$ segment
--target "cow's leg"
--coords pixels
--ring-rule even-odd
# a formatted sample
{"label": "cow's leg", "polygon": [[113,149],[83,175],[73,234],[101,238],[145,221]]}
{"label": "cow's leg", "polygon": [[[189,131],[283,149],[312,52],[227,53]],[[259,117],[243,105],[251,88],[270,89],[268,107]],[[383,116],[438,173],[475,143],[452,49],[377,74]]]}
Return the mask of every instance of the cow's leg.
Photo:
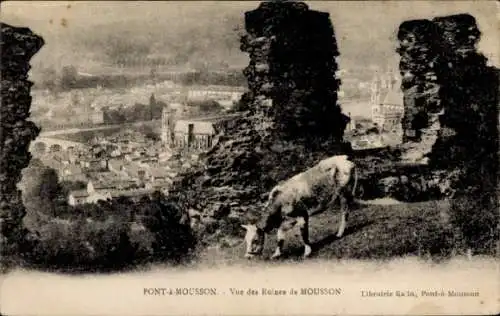
{"label": "cow's leg", "polygon": [[305,213],[307,214],[303,217],[298,218],[297,224],[299,227],[302,239],[304,246],[304,255],[303,253],[304,258],[309,257],[312,251],[309,240],[309,219],[307,213]]}
{"label": "cow's leg", "polygon": [[339,195],[340,200],[340,204],[341,208],[340,213],[340,222],[338,231],[336,236],[339,238],[343,236],[346,226],[348,207],[349,202],[348,197],[344,194]]}
{"label": "cow's leg", "polygon": [[[323,202],[323,208],[328,211],[330,211],[336,208],[336,203],[340,193],[338,190],[339,189],[333,189],[333,191],[331,195],[327,196]],[[331,187],[335,187],[334,185]]]}
{"label": "cow's leg", "polygon": [[285,236],[284,231],[283,222],[282,206],[279,204],[270,204],[271,212],[267,216],[265,220],[264,231],[267,233],[276,228],[278,228],[277,233],[277,247],[274,253],[271,257],[271,259],[277,258],[281,256],[282,250],[284,243]]}
{"label": "cow's leg", "polygon": [[285,239],[285,229],[282,224],[280,226],[277,231],[277,246],[275,250],[275,251],[271,257],[271,259],[275,259],[281,257]]}

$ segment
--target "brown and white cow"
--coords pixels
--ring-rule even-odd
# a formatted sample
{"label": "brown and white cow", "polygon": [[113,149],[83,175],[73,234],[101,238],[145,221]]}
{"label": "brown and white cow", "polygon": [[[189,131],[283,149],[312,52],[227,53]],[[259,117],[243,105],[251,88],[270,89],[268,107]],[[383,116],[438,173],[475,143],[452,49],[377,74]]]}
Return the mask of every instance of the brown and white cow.
{"label": "brown and white cow", "polygon": [[309,217],[318,211],[321,211],[332,208],[338,197],[341,206],[340,219],[340,225],[336,236],[341,238],[346,227],[347,212],[354,199],[354,195],[357,185],[357,171],[354,163],[345,154],[324,159],[311,168],[275,186],[270,192],[265,208],[265,214],[257,224],[250,224],[242,225],[246,230],[245,240],[246,244],[246,252],[245,257],[249,258],[262,253],[265,240],[265,235],[270,233],[274,228],[278,228],[277,235],[277,247],[271,258],[277,258],[281,256],[285,238],[285,233],[290,227],[299,226],[304,248],[304,257],[308,257],[312,252],[309,240]]}

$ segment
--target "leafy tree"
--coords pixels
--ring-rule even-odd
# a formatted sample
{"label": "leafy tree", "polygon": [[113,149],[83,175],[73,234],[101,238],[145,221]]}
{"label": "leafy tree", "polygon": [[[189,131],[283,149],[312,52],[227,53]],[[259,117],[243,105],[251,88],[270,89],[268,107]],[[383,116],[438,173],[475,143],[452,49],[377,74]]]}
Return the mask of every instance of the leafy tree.
{"label": "leafy tree", "polygon": [[234,106],[231,111],[234,112],[241,112],[246,111],[251,109],[251,103],[254,97],[253,96],[251,92],[246,92],[241,96],[240,100],[238,100]]}
{"label": "leafy tree", "polygon": [[41,87],[51,90],[55,89],[57,84],[57,74],[56,70],[52,67],[46,67],[48,68],[43,68],[41,71],[42,77],[40,81],[37,81],[40,83]]}
{"label": "leafy tree", "polygon": [[367,135],[374,134],[380,134],[379,128],[375,127],[372,127],[368,129],[367,128],[366,133]]}
{"label": "leafy tree", "polygon": [[55,144],[51,145],[49,150],[51,153],[60,152],[62,150],[62,146],[58,144]]}
{"label": "leafy tree", "polygon": [[38,155],[41,155],[45,153],[47,149],[47,145],[43,142],[39,142],[41,141],[34,143],[34,153]]}
{"label": "leafy tree", "polygon": [[146,203],[141,203],[142,210],[138,211],[145,216],[144,220],[145,226],[155,235],[155,240],[152,244],[155,255],[161,258],[179,259],[191,250],[195,245],[196,241],[189,226],[180,224],[182,217],[182,211],[178,205],[166,201],[164,195],[159,192],[155,192],[151,200]]}
{"label": "leafy tree", "polygon": [[32,161],[31,159],[29,167],[36,168],[43,168],[44,166],[43,162],[38,158],[32,158]]}
{"label": "leafy tree", "polygon": [[217,113],[222,111],[225,109],[219,103],[213,100],[207,100],[205,101],[189,101],[187,105],[191,107],[195,107],[199,109],[200,112],[205,113]]}
{"label": "leafy tree", "polygon": [[50,203],[50,201],[53,201],[61,196],[62,188],[59,182],[58,174],[54,169],[50,168],[46,168],[41,175],[41,181],[39,189],[39,196],[42,200],[42,201]]}
{"label": "leafy tree", "polygon": [[86,189],[87,183],[86,183],[82,181],[63,181],[60,183],[61,191],[61,192],[63,196],[67,196],[68,195],[70,191]]}
{"label": "leafy tree", "polygon": [[62,68],[60,80],[59,85],[63,90],[66,90],[71,89],[75,87],[77,82],[78,72],[76,68],[72,65],[68,65],[70,66],[65,66]]}

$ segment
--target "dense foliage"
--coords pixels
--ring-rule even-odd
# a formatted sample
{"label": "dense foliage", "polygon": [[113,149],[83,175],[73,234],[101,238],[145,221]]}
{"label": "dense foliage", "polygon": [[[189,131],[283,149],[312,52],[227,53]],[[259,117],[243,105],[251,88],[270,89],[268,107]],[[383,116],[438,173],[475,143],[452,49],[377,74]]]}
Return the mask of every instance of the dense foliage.
{"label": "dense foliage", "polygon": [[246,86],[246,79],[243,74],[241,70],[232,70],[216,71],[212,71],[208,69],[200,69],[193,72],[188,72],[179,77],[178,82],[184,85],[213,85],[234,86],[238,87],[242,86]]}
{"label": "dense foliage", "polygon": [[24,202],[28,211],[25,222],[30,232],[30,238],[24,249],[23,256],[26,263],[40,268],[87,271],[93,270],[97,271],[126,268],[141,262],[158,260],[167,261],[178,261],[187,257],[197,242],[191,231],[188,215],[176,205],[167,201],[166,197],[158,192],[135,201],[122,197],[108,201],[100,201],[96,204],[84,204],[73,207],[67,204],[66,200],[69,190],[86,188],[83,182],[59,182],[55,170],[34,163],[24,170],[22,183]]}
{"label": "dense foliage", "polygon": [[[121,106],[115,109],[111,109],[107,107],[103,108],[104,124],[119,124],[162,119],[162,109],[168,105],[164,102],[156,100],[152,94],[149,104],[144,104],[136,103],[131,106]],[[192,115],[211,115],[220,113],[225,110],[220,104],[212,100],[207,100],[203,101],[190,101],[186,104],[188,112]]]}
{"label": "dense foliage", "polygon": [[127,268],[142,262],[161,261],[178,262],[186,258],[195,245],[195,238],[191,231],[187,217],[178,207],[171,203],[166,202],[165,197],[158,193],[151,197],[144,197],[138,203],[125,198],[74,207],[65,206],[66,213],[58,217],[46,216],[42,214],[32,215],[35,217],[31,235],[30,251],[24,254],[24,258],[27,264],[46,269],[52,269],[68,271],[94,271],[113,270]]}

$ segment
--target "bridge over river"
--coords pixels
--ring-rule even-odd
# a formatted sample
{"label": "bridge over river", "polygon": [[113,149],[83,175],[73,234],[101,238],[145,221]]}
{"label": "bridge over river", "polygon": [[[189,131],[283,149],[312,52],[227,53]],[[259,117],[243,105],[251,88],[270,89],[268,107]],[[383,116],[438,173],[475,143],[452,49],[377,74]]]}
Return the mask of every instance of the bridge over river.
{"label": "bridge over river", "polygon": [[85,148],[87,145],[83,143],[76,142],[65,140],[55,138],[45,137],[38,137],[32,142],[31,143],[29,149],[31,153],[35,147],[37,143],[44,143],[46,146],[47,151],[51,146],[56,144],[61,146],[61,150],[66,150],[70,147],[79,148]]}
{"label": "bridge over river", "polygon": [[150,120],[148,121],[144,121],[129,123],[118,124],[108,125],[101,125],[89,127],[78,127],[64,128],[53,130],[43,131],[39,135],[39,137],[49,137],[61,135],[71,134],[75,134],[81,132],[95,131],[112,129],[125,128],[129,126],[148,125],[159,125],[161,120]]}

